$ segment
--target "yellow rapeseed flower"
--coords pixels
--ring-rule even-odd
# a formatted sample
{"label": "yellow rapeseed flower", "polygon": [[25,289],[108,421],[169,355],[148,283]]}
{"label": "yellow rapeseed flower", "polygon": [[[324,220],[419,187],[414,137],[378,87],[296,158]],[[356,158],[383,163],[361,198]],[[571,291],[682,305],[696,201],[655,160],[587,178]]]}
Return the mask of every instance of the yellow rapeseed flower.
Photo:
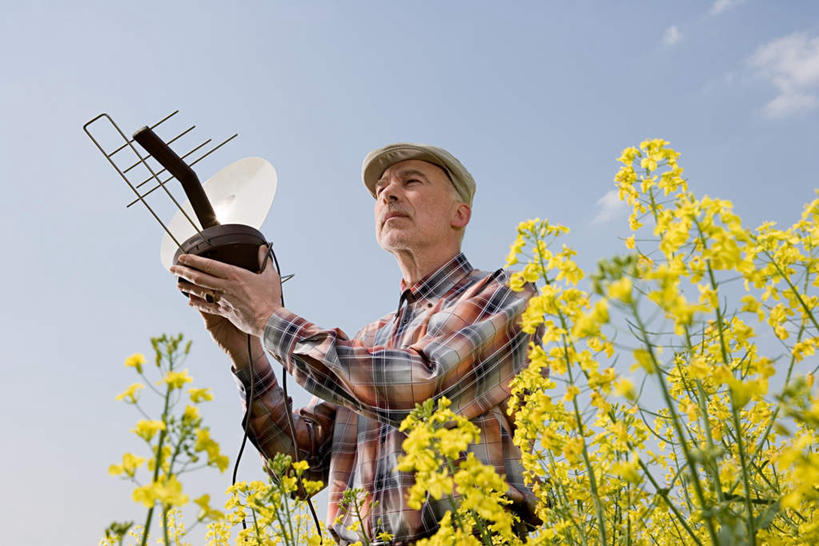
{"label": "yellow rapeseed flower", "polygon": [[796,362],[800,362],[807,356],[813,356],[819,344],[819,337],[812,337],[798,342],[792,347],[791,352]]}
{"label": "yellow rapeseed flower", "polygon": [[136,428],[130,430],[148,442],[150,442],[153,437],[158,431],[165,430],[166,426],[164,422],[160,420],[148,420],[144,419],[137,422]]}
{"label": "yellow rapeseed flower", "polygon": [[607,292],[608,297],[610,298],[619,300],[625,303],[630,303],[632,300],[632,282],[630,278],[625,276],[609,284]]}
{"label": "yellow rapeseed flower", "polygon": [[629,483],[636,484],[640,483],[642,480],[639,470],[639,462],[635,455],[628,461],[623,461],[612,464],[611,469],[613,473]]}
{"label": "yellow rapeseed flower", "polygon": [[208,457],[208,464],[217,467],[222,472],[227,468],[229,461],[227,457],[221,454],[219,444],[211,438],[209,429],[205,428],[201,428],[196,431],[196,440],[193,448],[197,452],[205,451]]}
{"label": "yellow rapeseed flower", "polygon": [[116,465],[111,465],[109,468],[109,474],[116,475],[125,474],[130,477],[134,477],[137,468],[143,464],[146,460],[145,458],[137,456],[131,453],[125,453],[122,458],[122,464]]}
{"label": "yellow rapeseed flower", "polygon": [[626,147],[623,151],[617,161],[622,163],[625,165],[630,166],[636,158],[642,155],[640,151],[635,147]]}
{"label": "yellow rapeseed flower", "polygon": [[189,405],[187,405],[184,412],[182,416],[183,421],[193,422],[198,421],[201,419],[200,413],[198,407]]}
{"label": "yellow rapeseed flower", "polygon": [[575,385],[569,385],[566,390],[566,392],[563,398],[563,402],[569,402],[573,401],[580,392],[580,389]]}
{"label": "yellow rapeseed flower", "polygon": [[196,403],[213,400],[213,395],[210,391],[210,388],[189,388],[188,392],[190,397],[191,402]]}
{"label": "yellow rapeseed flower", "polygon": [[198,519],[200,521],[207,519],[214,520],[219,520],[225,517],[221,511],[210,508],[210,494],[204,494],[192,501],[201,509]]}
{"label": "yellow rapeseed flower", "polygon": [[632,401],[636,399],[636,394],[634,385],[632,381],[626,378],[620,378],[615,384],[614,388],[616,394],[625,398]]}
{"label": "yellow rapeseed flower", "polygon": [[710,367],[704,355],[695,355],[691,360],[687,367],[687,370],[693,378],[702,380],[708,378],[711,372]]}
{"label": "yellow rapeseed flower", "polygon": [[519,235],[510,247],[510,250],[506,260],[506,267],[509,267],[518,263],[518,256],[523,249],[526,243],[525,239]]}
{"label": "yellow rapeseed flower", "polygon": [[140,390],[144,388],[144,385],[140,383],[133,383],[124,391],[116,396],[116,400],[119,401],[126,400],[127,403],[137,403],[137,395]]}
{"label": "yellow rapeseed flower", "polygon": [[182,506],[188,502],[188,496],[182,492],[182,485],[174,475],[169,478],[161,477],[159,480],[137,488],[133,491],[132,496],[134,501],[142,504],[147,508],[153,507],[157,502],[164,506]]}
{"label": "yellow rapeseed flower", "polygon": [[146,361],[145,356],[141,353],[135,353],[128,357],[125,361],[125,366],[135,368],[138,373],[142,374],[142,366]]}
{"label": "yellow rapeseed flower", "polygon": [[188,371],[189,370],[185,369],[180,372],[174,371],[168,372],[166,376],[161,381],[165,383],[172,389],[181,389],[184,384],[190,382],[194,379],[188,375]]}
{"label": "yellow rapeseed flower", "polygon": [[647,373],[651,374],[656,372],[656,367],[653,359],[651,355],[648,350],[642,349],[638,349],[633,351],[633,355],[636,361],[635,365],[632,368],[632,372],[638,366],[643,368]]}

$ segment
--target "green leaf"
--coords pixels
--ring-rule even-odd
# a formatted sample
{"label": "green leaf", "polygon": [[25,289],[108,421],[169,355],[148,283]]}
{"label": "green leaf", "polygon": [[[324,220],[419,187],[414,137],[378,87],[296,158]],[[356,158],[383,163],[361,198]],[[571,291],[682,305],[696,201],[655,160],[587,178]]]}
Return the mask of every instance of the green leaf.
{"label": "green leaf", "polygon": [[755,527],[758,529],[765,529],[769,527],[776,515],[780,512],[781,508],[779,501],[776,501],[767,507],[755,520]]}

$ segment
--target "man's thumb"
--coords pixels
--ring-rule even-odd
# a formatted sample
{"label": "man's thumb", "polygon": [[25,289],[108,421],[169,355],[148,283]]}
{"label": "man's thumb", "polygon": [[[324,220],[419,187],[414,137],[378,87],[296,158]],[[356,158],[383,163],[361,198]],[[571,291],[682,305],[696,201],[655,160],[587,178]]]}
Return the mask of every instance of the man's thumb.
{"label": "man's thumb", "polygon": [[263,272],[267,265],[269,248],[266,244],[264,244],[259,246],[258,253],[259,273]]}

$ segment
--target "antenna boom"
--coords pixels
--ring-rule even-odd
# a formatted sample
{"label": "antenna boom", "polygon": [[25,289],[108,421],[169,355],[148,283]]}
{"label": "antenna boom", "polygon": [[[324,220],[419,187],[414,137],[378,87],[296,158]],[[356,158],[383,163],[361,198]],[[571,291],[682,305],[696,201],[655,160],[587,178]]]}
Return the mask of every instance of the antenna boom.
{"label": "antenna boom", "polygon": [[146,126],[136,131],[133,135],[134,139],[169,172],[180,182],[203,229],[219,225],[213,208],[195,172],[159,137],[154,133],[152,129]]}

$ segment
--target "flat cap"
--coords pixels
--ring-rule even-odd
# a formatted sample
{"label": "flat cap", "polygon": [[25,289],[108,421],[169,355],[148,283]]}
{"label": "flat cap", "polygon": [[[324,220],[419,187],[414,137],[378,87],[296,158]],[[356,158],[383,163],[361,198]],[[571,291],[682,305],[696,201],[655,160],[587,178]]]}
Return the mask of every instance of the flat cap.
{"label": "flat cap", "polygon": [[441,148],[422,144],[404,143],[396,143],[372,151],[365,157],[362,167],[362,176],[364,184],[371,194],[375,198],[375,186],[385,170],[391,166],[402,161],[415,159],[425,161],[438,166],[445,171],[461,199],[471,207],[476,187],[473,177],[463,165],[452,154]]}

